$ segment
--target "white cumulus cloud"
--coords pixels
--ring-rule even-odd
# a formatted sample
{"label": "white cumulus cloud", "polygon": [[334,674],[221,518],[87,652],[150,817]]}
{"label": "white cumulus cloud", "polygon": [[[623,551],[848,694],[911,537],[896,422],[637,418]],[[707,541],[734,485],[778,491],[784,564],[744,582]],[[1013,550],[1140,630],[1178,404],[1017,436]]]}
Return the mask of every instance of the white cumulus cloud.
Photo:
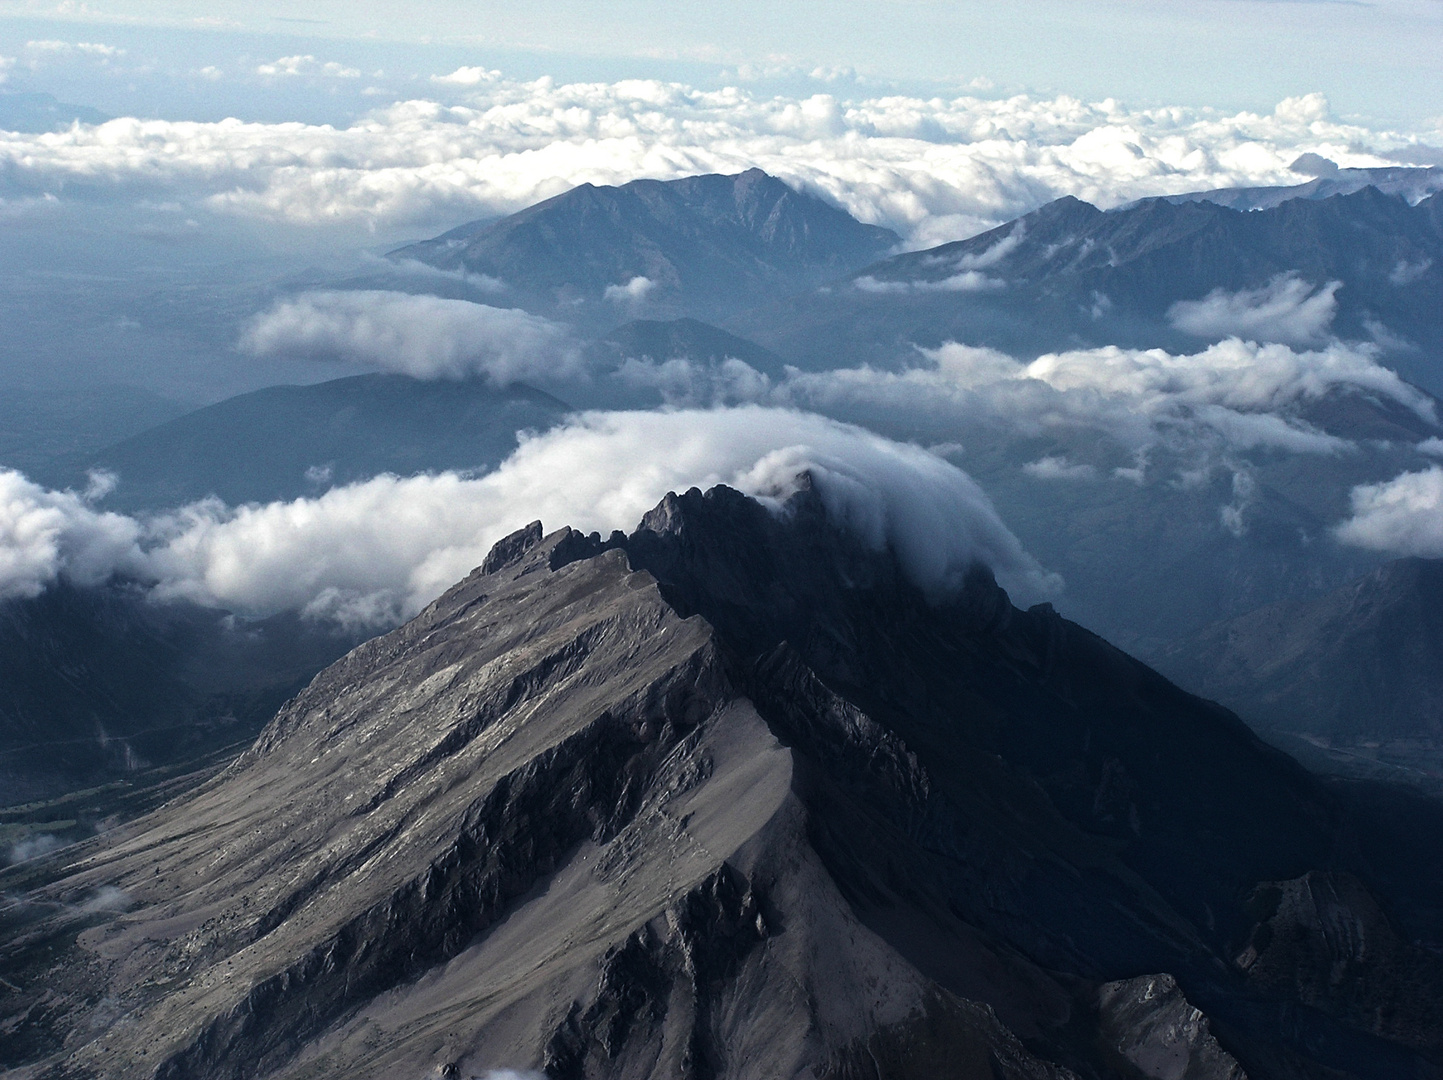
{"label": "white cumulus cloud", "polygon": [[499,81],[503,77],[500,71],[477,66],[461,66],[448,74],[431,76],[431,81],[438,84],[462,87],[474,87],[481,84]]}
{"label": "white cumulus cloud", "polygon": [[[1315,428],[1305,417],[1307,406],[1331,394],[1366,394],[1393,400],[1432,424],[1439,421],[1432,400],[1377,362],[1372,348],[1333,343],[1317,351],[1228,339],[1193,354],[1108,347],[1047,354],[1027,363],[996,350],[951,343],[920,353],[928,362],[899,372],[863,367],[809,373],[792,368],[775,381],[736,359],[713,365],[676,357],[661,364],[631,360],[615,374],[629,385],[656,388],[670,405],[722,404],[751,401],[850,416],[876,417],[889,424],[953,424],[958,431],[979,422],[1029,437],[1045,432],[1098,431],[1135,456],[1161,444],[1195,456],[1211,457],[1263,447],[1296,453],[1335,454],[1354,447],[1348,440]],[[1034,462],[1033,475],[1055,477],[1060,465]],[[1433,440],[1418,444],[1423,453],[1434,452]]]}
{"label": "white cumulus cloud", "polygon": [[1096,469],[1091,465],[1071,462],[1064,456],[1047,456],[1023,466],[1023,472],[1038,479],[1049,480],[1088,480],[1095,479],[1097,475]]}
{"label": "white cumulus cloud", "polygon": [[655,288],[656,282],[645,276],[634,276],[627,283],[609,285],[604,289],[603,297],[606,301],[627,304],[641,303]]}
{"label": "white cumulus cloud", "polygon": [[764,399],[827,411],[863,406],[895,417],[955,418],[959,424],[979,420],[998,421],[1024,434],[1071,428],[1100,430],[1127,449],[1140,452],[1163,440],[1244,450],[1264,446],[1304,453],[1335,453],[1348,447],[1346,440],[1317,430],[1298,415],[1302,408],[1330,393],[1370,393],[1391,399],[1436,423],[1432,401],[1375,361],[1371,350],[1334,343],[1321,350],[1297,351],[1287,346],[1228,339],[1192,355],[1111,347],[1047,354],[1026,363],[995,350],[950,343],[925,353],[932,364],[898,372],[861,368],[812,373],[792,370],[785,381],[765,389]]}
{"label": "white cumulus cloud", "polygon": [[1347,544],[1402,556],[1443,557],[1443,467],[1434,466],[1419,472],[1408,472],[1383,483],[1357,486],[1351,493],[1352,516],[1336,528],[1337,538]]}
{"label": "white cumulus cloud", "polygon": [[910,292],[968,292],[991,291],[1005,287],[1005,282],[976,270],[965,270],[942,279],[894,280],[877,279],[867,274],[854,280],[855,287],[864,292],[883,294],[894,294]]}
{"label": "white cumulus cloud", "polygon": [[117,572],[135,568],[141,559],[138,544],[142,529],[137,522],[122,515],[96,511],[81,494],[45,490],[14,470],[0,469],[0,600],[35,596],[62,575],[79,584],[98,584]]}
{"label": "white cumulus cloud", "polygon": [[582,375],[584,370],[578,345],[561,326],[518,309],[500,308],[459,300],[379,290],[309,292],[281,302],[252,319],[241,337],[241,348],[254,355],[336,360],[428,379],[485,375],[500,384],[527,379],[563,379]]}
{"label": "white cumulus cloud", "polygon": [[1291,273],[1277,276],[1262,288],[1232,292],[1216,288],[1201,300],[1176,302],[1168,311],[1169,320],[1175,328],[1200,337],[1237,337],[1258,341],[1306,345],[1320,343],[1326,336],[1337,309],[1336,293],[1342,282],[1332,281],[1318,287]]}

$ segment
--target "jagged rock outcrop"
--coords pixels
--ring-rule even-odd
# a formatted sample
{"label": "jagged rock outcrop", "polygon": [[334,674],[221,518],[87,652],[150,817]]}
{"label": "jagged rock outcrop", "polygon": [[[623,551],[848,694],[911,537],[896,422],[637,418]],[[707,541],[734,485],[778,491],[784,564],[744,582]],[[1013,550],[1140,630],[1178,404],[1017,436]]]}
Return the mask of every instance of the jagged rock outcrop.
{"label": "jagged rock outcrop", "polygon": [[1376,899],[1350,874],[1311,872],[1295,880],[1261,885],[1251,900],[1260,920],[1237,962],[1255,984],[1294,995],[1305,1005],[1348,1018],[1354,1025],[1379,1036],[1443,1057],[1443,974],[1435,959],[1400,937]]}
{"label": "jagged rock outcrop", "polygon": [[[629,537],[523,529],[499,544],[483,566],[404,627],[360,647],[316,678],[227,772],[144,820],[0,878],[23,901],[8,908],[0,964],[0,1063],[30,1078],[475,1077],[497,1068],[536,1069],[560,1078],[808,1076],[841,1080],[928,1078],[1286,1077],[1427,1075],[1439,1065],[1433,1045],[1362,1015],[1376,984],[1355,978],[1353,996],[1312,992],[1316,979],[1281,951],[1235,961],[1259,935],[1258,889],[1304,872],[1349,873],[1361,896],[1384,886],[1367,861],[1368,821],[1221,709],[1191,697],[1045,606],[1020,612],[979,566],[956,597],[923,597],[895,563],[831,525],[818,495],[805,486],[777,515],[728,488],[667,497]],[[1396,934],[1431,979],[1423,938],[1438,929],[1426,905],[1406,905]],[[1439,869],[1423,849],[1407,888],[1435,890]],[[1263,978],[1273,959],[1298,979]],[[1164,993],[1138,993],[1143,974]]]}
{"label": "jagged rock outcrop", "polygon": [[1105,1045],[1130,1067],[1152,1080],[1248,1080],[1242,1068],[1213,1038],[1207,1018],[1185,998],[1172,977],[1165,973],[1104,984],[1098,993],[1101,1032]]}

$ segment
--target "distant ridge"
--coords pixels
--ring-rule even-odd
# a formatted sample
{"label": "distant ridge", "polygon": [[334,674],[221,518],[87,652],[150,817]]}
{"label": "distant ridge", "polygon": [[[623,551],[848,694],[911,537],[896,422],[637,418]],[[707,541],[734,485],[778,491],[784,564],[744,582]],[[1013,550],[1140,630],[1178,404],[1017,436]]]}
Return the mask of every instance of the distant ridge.
{"label": "distant ridge", "polygon": [[774,353],[746,339],[695,319],[684,318],[675,320],[634,320],[617,328],[596,343],[594,348],[600,362],[613,364],[629,359],[645,360],[658,363],[678,358],[701,364],[714,364],[730,359],[740,360],[756,370],[772,377],[784,376],[785,361]]}
{"label": "distant ridge", "polygon": [[56,487],[83,485],[86,470],[103,469],[117,473],[120,483],[106,499],[107,508],[130,511],[171,507],[214,495],[231,504],[295,498],[386,472],[404,475],[449,469],[494,468],[517,447],[517,431],[549,428],[570,410],[567,403],[521,383],[499,389],[483,379],[425,381],[398,374],[366,374],[301,386],[275,386],[233,397],[161,424],[96,453],[72,456],[35,475]]}
{"label": "distant ridge", "polygon": [[1387,194],[1400,196],[1413,203],[1443,189],[1443,166],[1420,167],[1398,166],[1370,168],[1339,168],[1332,162],[1314,155],[1305,155],[1292,165],[1295,172],[1312,174],[1314,179],[1295,185],[1215,189],[1164,197],[1169,203],[1210,202],[1236,210],[1270,209],[1290,200],[1299,198],[1316,200],[1355,192],[1371,186]]}
{"label": "distant ridge", "polygon": [[[1110,345],[1192,351],[1228,335],[1230,328],[1188,329],[1169,316],[1177,303],[1267,289],[1292,278],[1303,295],[1338,281],[1331,318],[1319,321],[1313,339],[1300,334],[1262,340],[1321,341],[1326,334],[1377,343],[1400,373],[1435,392],[1443,389],[1443,258],[1443,191],[1415,203],[1371,187],[1323,198],[1292,198],[1272,208],[1244,212],[1206,201],[1152,199],[1107,212],[1068,196],[984,234],[923,251],[900,254],[859,271],[848,285],[815,291],[756,313],[733,328],[807,367],[835,367],[862,361],[894,364],[911,356],[910,344],[932,347],[948,340],[995,347],[1022,357],[1054,350]],[[1219,306],[1264,302],[1261,292],[1250,301],[1219,301]],[[1256,325],[1241,336],[1258,336]]]}
{"label": "distant ridge", "polygon": [[1330,753],[1336,766],[1353,765],[1349,770],[1402,776],[1411,771],[1443,790],[1443,560],[1408,558],[1390,562],[1348,584],[1313,598],[1282,601],[1214,625],[1176,644],[1158,659],[1162,668],[1189,688],[1222,701],[1262,731],[1304,738]]}
{"label": "distant ridge", "polygon": [[641,303],[663,312],[710,313],[804,289],[847,274],[891,251],[900,238],[889,230],[862,223],[818,197],[800,192],[757,168],[734,175],[709,174],[669,181],[637,180],[617,187],[585,184],[505,218],[466,224],[430,240],[392,251],[391,258],[416,260],[441,269],[497,278],[507,293],[545,304],[598,306],[623,315]]}

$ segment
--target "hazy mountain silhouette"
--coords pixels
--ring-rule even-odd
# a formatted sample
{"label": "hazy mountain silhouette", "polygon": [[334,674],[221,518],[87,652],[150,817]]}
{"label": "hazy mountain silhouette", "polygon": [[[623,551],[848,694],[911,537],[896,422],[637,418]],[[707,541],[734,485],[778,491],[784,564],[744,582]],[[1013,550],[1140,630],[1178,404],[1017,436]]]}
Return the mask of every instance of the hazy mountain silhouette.
{"label": "hazy mountain silhouette", "polygon": [[0,602],[0,805],[13,805],[137,776],[157,767],[175,767],[251,740],[277,707],[321,669],[360,638],[290,614],[254,621],[234,620],[227,613],[183,603],[157,604],[127,587],[78,588],[60,581],[36,598]]}
{"label": "hazy mountain silhouette", "polygon": [[1386,194],[1402,196],[1412,204],[1443,189],[1443,167],[1404,167],[1340,168],[1334,163],[1315,154],[1304,154],[1292,165],[1293,171],[1313,176],[1311,180],[1297,185],[1214,189],[1165,197],[1170,202],[1209,202],[1239,210],[1270,209],[1292,199],[1321,199],[1355,192],[1371,186]]}
{"label": "hazy mountain silhouette", "polygon": [[384,472],[409,475],[428,471],[493,468],[516,448],[518,430],[549,428],[570,410],[568,404],[522,383],[500,388],[483,379],[425,381],[401,375],[369,373],[305,386],[277,386],[237,396],[176,418],[98,452],[75,455],[35,471],[35,477],[54,486],[83,485],[87,470],[112,470],[121,481],[105,502],[106,508],[131,510],[173,507],[215,494],[229,504],[297,498]]}
{"label": "hazy mountain silhouette", "polygon": [[1279,602],[1212,626],[1174,645],[1158,658],[1160,665],[1183,685],[1228,704],[1263,732],[1309,739],[1320,753],[1308,760],[1325,761],[1347,771],[1407,779],[1410,775],[1443,789],[1443,561],[1411,558],[1391,562],[1356,580],[1320,596]]}

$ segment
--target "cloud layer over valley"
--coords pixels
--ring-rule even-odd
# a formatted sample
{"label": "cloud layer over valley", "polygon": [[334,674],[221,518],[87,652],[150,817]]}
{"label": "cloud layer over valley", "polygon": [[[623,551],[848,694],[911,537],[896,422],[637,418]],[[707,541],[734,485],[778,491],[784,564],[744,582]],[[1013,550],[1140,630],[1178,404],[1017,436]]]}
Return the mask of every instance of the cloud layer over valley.
{"label": "cloud layer over valley", "polygon": [[[1353,446],[1348,440],[1320,429],[1306,418],[1307,407],[1335,394],[1371,395],[1395,403],[1430,424],[1438,421],[1433,401],[1377,362],[1372,349],[1336,343],[1310,351],[1231,338],[1191,355],[1111,347],[1046,354],[1027,364],[998,351],[951,343],[919,353],[919,365],[899,373],[865,367],[819,372],[789,370],[786,378],[775,382],[735,360],[708,366],[675,359],[656,366],[634,361],[620,373],[635,386],[649,382],[677,403],[758,401],[845,415],[878,416],[895,423],[931,426],[950,422],[960,431],[979,422],[1023,434],[1084,430],[1101,432],[1127,453],[1141,456],[1160,444],[1193,456],[1267,448],[1297,453],[1336,454]],[[1047,475],[1086,477],[1086,472],[1062,473],[1053,467]]]}
{"label": "cloud layer over valley", "polygon": [[666,179],[708,171],[735,172],[755,166],[831,198],[865,221],[895,227],[915,246],[973,234],[1066,193],[1106,207],[1147,195],[1238,185],[1298,183],[1288,165],[1306,150],[1350,166],[1392,164],[1380,154],[1407,150],[1417,140],[1407,133],[1376,132],[1334,119],[1319,95],[1284,100],[1271,115],[1174,108],[1130,109],[1111,100],[1091,104],[1072,98],[919,98],[895,95],[866,98],[755,96],[743,89],[706,90],[654,80],[559,84],[548,77],[528,82],[462,70],[437,83],[456,104],[414,99],[387,106],[346,127],[300,123],[188,122],[126,118],[44,134],[0,133],[0,198],[15,207],[45,199],[114,200],[309,226],[340,224],[395,235],[397,229],[426,228],[516,210],[582,182],[621,183],[643,176]]}
{"label": "cloud layer over valley", "polygon": [[438,297],[377,290],[309,292],[278,303],[249,322],[240,341],[242,350],[254,355],[342,361],[377,370],[390,371],[425,379],[484,375],[500,385],[526,379],[553,380],[583,376],[579,347],[561,326],[524,311]]}
{"label": "cloud layer over valley", "polygon": [[12,471],[0,473],[0,597],[33,595],[60,576],[90,584],[117,573],[149,585],[158,599],[183,599],[255,615],[290,609],[356,626],[384,626],[414,613],[481,562],[491,543],[537,516],[552,528],[567,524],[589,531],[629,530],[668,491],[726,483],[775,503],[790,493],[800,472],[810,469],[830,514],[876,548],[891,545],[916,583],[937,595],[953,589],[974,559],[986,562],[1021,599],[1039,599],[1060,585],[1028,556],[968,475],[929,452],[810,414],[750,406],[710,411],[587,413],[546,434],[525,438],[515,454],[490,475],[382,476],[307,499],[234,508],[209,500],[143,521],[97,511],[79,495],[45,491]]}

